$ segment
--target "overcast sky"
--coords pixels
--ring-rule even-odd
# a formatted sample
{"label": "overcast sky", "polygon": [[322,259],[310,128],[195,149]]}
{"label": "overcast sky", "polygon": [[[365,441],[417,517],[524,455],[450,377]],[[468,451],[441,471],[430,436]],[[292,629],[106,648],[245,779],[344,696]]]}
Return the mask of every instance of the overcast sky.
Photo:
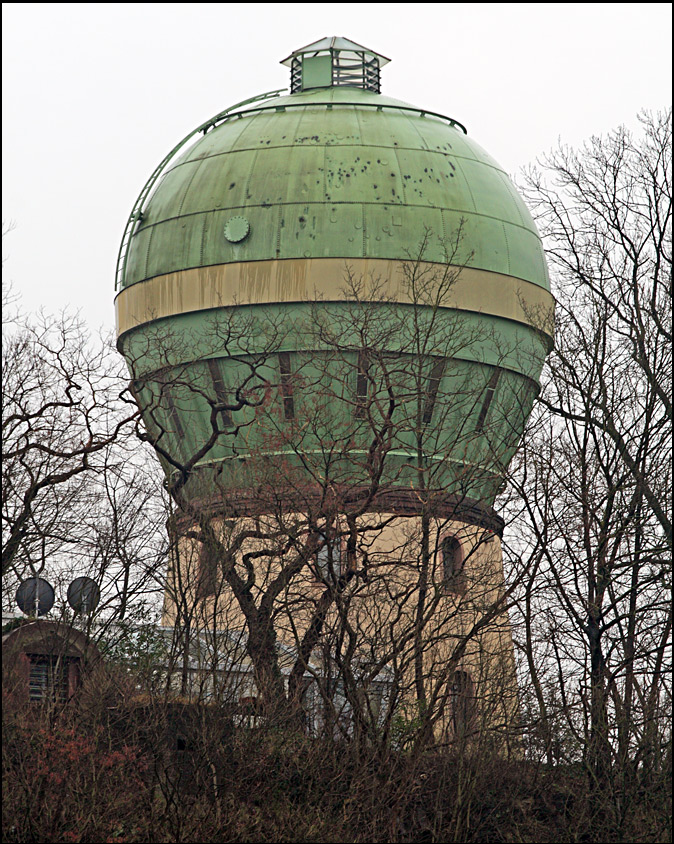
{"label": "overcast sky", "polygon": [[5,270],[27,309],[77,307],[93,328],[113,326],[114,270],[119,243],[132,203],[155,166],[173,146],[199,124],[230,105],[251,96],[288,85],[289,70],[278,63],[294,50],[324,36],[345,36],[392,59],[382,72],[382,93],[459,119],[470,133],[512,176],[561,141],[574,145],[623,123],[633,127],[640,108],[659,109],[671,103],[671,6],[667,4],[259,4],[253,3],[3,4],[3,220],[16,226],[4,242]]}

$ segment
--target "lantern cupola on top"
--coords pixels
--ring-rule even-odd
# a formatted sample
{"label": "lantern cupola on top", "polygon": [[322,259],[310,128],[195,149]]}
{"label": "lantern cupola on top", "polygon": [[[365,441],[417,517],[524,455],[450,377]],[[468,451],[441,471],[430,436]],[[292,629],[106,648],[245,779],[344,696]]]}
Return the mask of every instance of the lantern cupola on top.
{"label": "lantern cupola on top", "polygon": [[350,40],[340,37],[326,37],[295,51],[281,63],[291,68],[291,93],[297,93],[316,88],[343,87],[359,88],[380,94],[380,69],[391,60]]}

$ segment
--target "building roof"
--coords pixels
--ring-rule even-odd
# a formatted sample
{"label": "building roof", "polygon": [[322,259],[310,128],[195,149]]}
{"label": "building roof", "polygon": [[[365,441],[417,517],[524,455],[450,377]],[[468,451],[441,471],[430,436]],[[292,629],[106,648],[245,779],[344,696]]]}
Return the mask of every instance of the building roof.
{"label": "building roof", "polygon": [[38,619],[25,618],[21,624],[21,619],[16,619],[17,624],[6,625],[9,629],[3,633],[2,640],[3,658],[10,654],[22,653],[51,654],[85,657],[90,660],[100,659],[100,655],[96,646],[85,634],[68,623]]}
{"label": "building roof", "polygon": [[293,57],[309,53],[317,53],[327,51],[343,51],[355,53],[363,53],[370,56],[376,56],[379,60],[379,65],[383,66],[391,61],[382,55],[351,40],[346,38],[333,36],[320,39],[294,51],[285,59],[280,63],[286,66],[291,66]]}

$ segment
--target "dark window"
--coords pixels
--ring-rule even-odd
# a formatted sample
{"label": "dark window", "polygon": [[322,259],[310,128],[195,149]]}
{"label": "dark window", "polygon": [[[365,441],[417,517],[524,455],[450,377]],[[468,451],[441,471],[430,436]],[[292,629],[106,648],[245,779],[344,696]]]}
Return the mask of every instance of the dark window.
{"label": "dark window", "polygon": [[223,406],[219,413],[220,421],[224,429],[232,427],[232,420],[230,412],[226,407],[227,403],[227,394],[221,372],[219,362],[210,358],[207,362],[215,392],[217,404]]}
{"label": "dark window", "polygon": [[367,351],[361,350],[358,356],[356,386],[356,402],[355,413],[356,417],[361,418],[365,417],[365,409],[368,401],[369,393],[369,377],[368,377],[370,362]]}
{"label": "dark window", "polygon": [[178,411],[176,407],[172,393],[170,388],[165,386],[163,390],[166,402],[167,402],[173,428],[172,432],[182,440],[184,437],[184,432]]}
{"label": "dark window", "polygon": [[44,655],[28,654],[30,664],[29,685],[29,701],[44,701],[65,702],[69,696],[69,676],[71,671],[77,671],[77,664],[80,660],[53,655]]}
{"label": "dark window", "polygon": [[203,599],[216,594],[217,589],[219,564],[219,557],[217,548],[209,543],[202,543],[199,556],[199,566],[197,588],[197,599]]}
{"label": "dark window", "polygon": [[454,535],[443,539],[441,546],[443,585],[446,592],[456,594],[463,594],[465,590],[464,559],[463,550],[460,542]]}
{"label": "dark window", "polygon": [[341,537],[333,538],[330,542],[324,537],[320,537],[323,543],[316,554],[316,576],[318,581],[322,582],[332,580],[344,573],[341,568],[346,565],[346,555],[343,551],[342,546],[343,542]]}
{"label": "dark window", "polygon": [[496,367],[493,372],[487,385],[485,396],[480,412],[476,426],[476,431],[479,432],[483,430],[489,409],[492,402],[501,372],[500,368]]}
{"label": "dark window", "polygon": [[175,385],[170,382],[168,371],[164,370],[155,377],[160,387],[160,406],[168,415],[170,419],[170,424],[164,433],[173,434],[180,439],[184,439],[184,430],[181,422],[179,413],[175,403],[174,395]]}
{"label": "dark window", "polygon": [[295,418],[293,387],[293,375],[291,367],[290,354],[282,351],[279,355],[279,361],[281,392],[283,400],[284,416],[286,420],[291,420]]}
{"label": "dark window", "polygon": [[471,727],[475,718],[476,708],[474,688],[470,675],[464,671],[455,671],[452,679],[451,696],[452,708],[451,712],[454,731],[459,734],[464,733]]}
{"label": "dark window", "polygon": [[433,363],[429,377],[426,393],[422,421],[425,426],[429,425],[431,421],[440,384],[445,368],[445,358],[438,358]]}

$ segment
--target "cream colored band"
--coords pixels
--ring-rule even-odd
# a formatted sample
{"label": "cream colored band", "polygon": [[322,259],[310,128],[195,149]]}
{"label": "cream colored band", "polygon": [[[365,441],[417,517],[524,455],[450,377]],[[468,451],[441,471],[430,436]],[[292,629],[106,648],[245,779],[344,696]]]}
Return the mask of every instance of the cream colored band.
{"label": "cream colored band", "polygon": [[[139,325],[170,316],[223,306],[297,302],[315,300],[338,301],[350,298],[348,277],[362,285],[358,296],[364,299],[392,299],[402,302],[423,301],[410,293],[402,261],[378,259],[303,258],[225,264],[181,271],[158,276],[125,288],[116,297],[117,336]],[[552,337],[553,331],[554,299],[550,293],[537,285],[510,276],[469,268],[450,268],[452,281],[442,302],[445,307],[482,313],[531,325]],[[418,277],[424,272],[427,284],[433,274],[444,273],[445,266],[437,264],[423,264],[415,268]]]}

